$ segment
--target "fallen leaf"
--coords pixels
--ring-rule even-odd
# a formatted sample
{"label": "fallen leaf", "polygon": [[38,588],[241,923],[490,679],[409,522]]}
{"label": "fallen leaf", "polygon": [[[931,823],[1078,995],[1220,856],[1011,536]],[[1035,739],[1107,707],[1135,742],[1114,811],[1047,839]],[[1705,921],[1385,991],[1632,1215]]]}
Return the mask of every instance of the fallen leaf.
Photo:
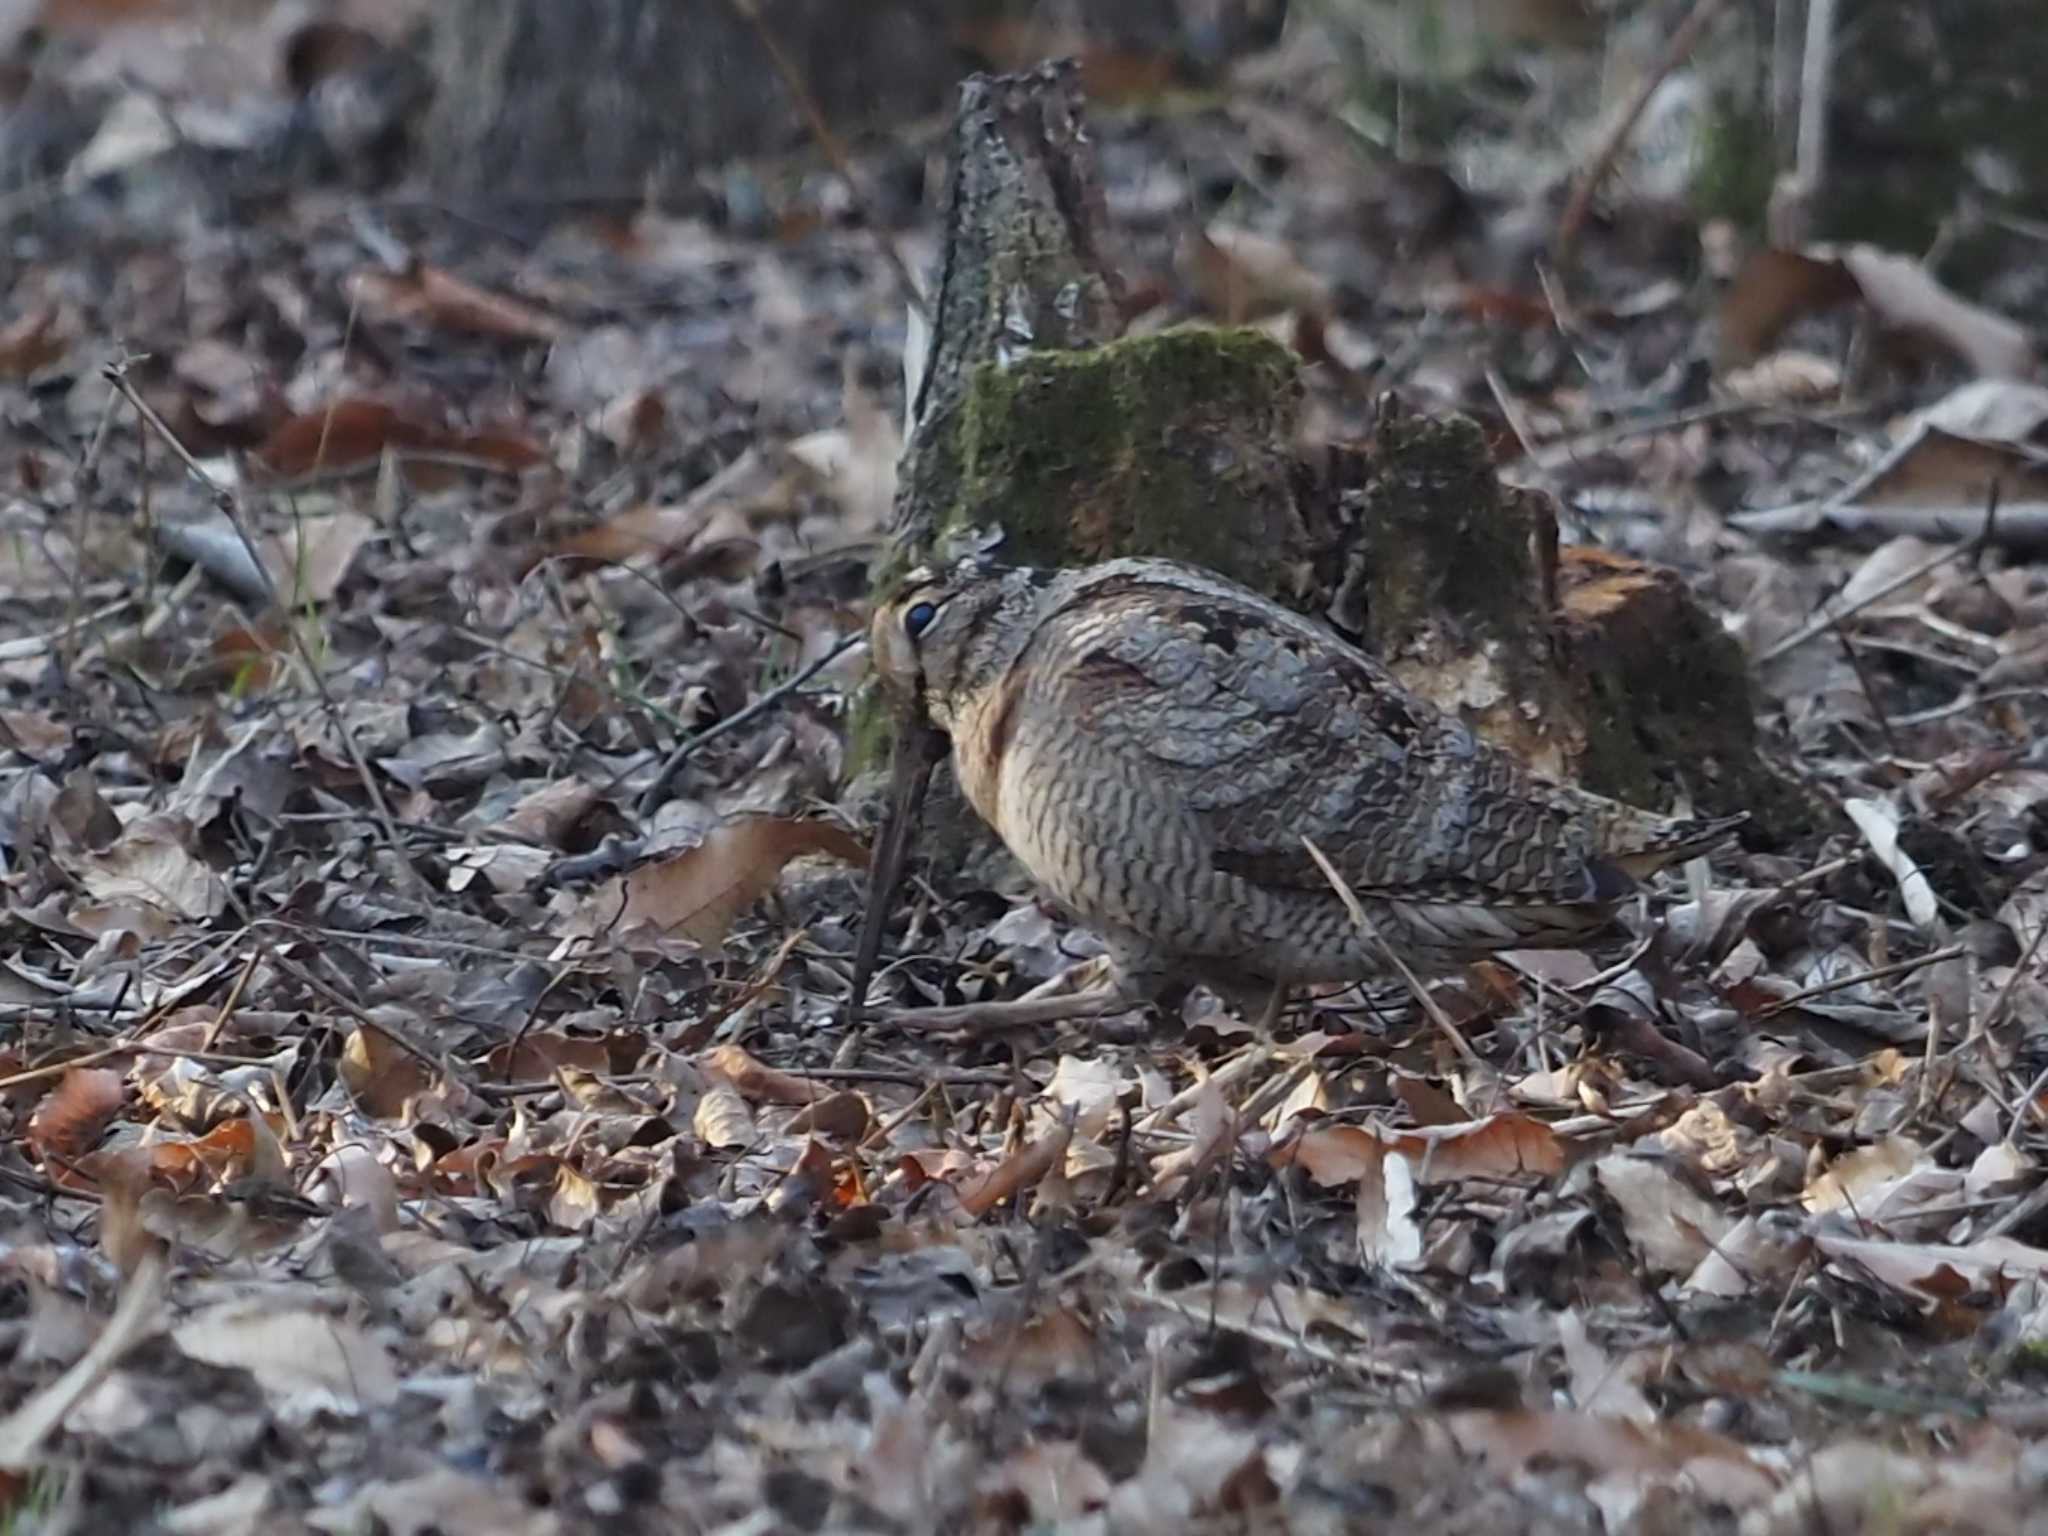
{"label": "fallen leaf", "polygon": [[608,931],[624,934],[640,927],[687,939],[710,951],[721,948],[734,920],[775,887],[784,866],[797,857],[823,855],[861,866],[868,860],[865,844],[842,828],[822,820],[752,817],[720,825],[700,844],[677,855],[653,861],[603,883],[595,892],[575,904],[561,928],[564,937],[587,936]]}
{"label": "fallen leaf", "polygon": [[380,1340],[342,1319],[308,1309],[282,1308],[259,1302],[230,1301],[205,1309],[172,1328],[171,1339],[186,1357],[208,1364],[247,1371],[287,1417],[302,1422],[321,1412],[351,1416],[394,1404],[401,1390],[390,1352]]}
{"label": "fallen leaf", "polygon": [[726,1044],[713,1048],[696,1059],[705,1072],[727,1084],[750,1103],[809,1104],[827,1097],[831,1089],[816,1080],[780,1071],[766,1065],[737,1044]]}
{"label": "fallen leaf", "polygon": [[1072,1137],[1072,1125],[1061,1121],[1041,1136],[1024,1143],[980,1177],[964,1185],[960,1193],[961,1208],[968,1217],[978,1218],[1019,1193],[1036,1185],[1062,1163]]}
{"label": "fallen leaf", "polygon": [[1355,1208],[1360,1256],[1366,1264],[1408,1269],[1421,1262],[1424,1236],[1415,1216],[1417,1202],[1414,1166],[1406,1155],[1389,1151],[1382,1156],[1378,1168],[1362,1175],[1357,1182]]}
{"label": "fallen leaf", "polygon": [[64,1166],[78,1163],[93,1147],[121,1109],[126,1095],[123,1073],[106,1067],[83,1067],[66,1070],[53,1089],[36,1108],[28,1123],[26,1141],[44,1164],[51,1181],[71,1188],[81,1182],[76,1172]]}
{"label": "fallen leaf", "polygon": [[350,297],[368,318],[422,324],[440,329],[520,341],[551,342],[565,334],[560,321],[533,306],[484,289],[439,268],[419,262],[403,274],[368,268],[353,275],[345,286]]}
{"label": "fallen leaf", "polygon": [[1593,1178],[1620,1212],[1622,1224],[1641,1261],[1654,1274],[1687,1274],[1696,1268],[1734,1223],[1736,1219],[1693,1190],[1662,1159],[1617,1150],[1602,1156],[1593,1167]]}
{"label": "fallen leaf", "polygon": [[693,1116],[692,1129],[706,1146],[716,1149],[731,1149],[750,1146],[757,1138],[752,1112],[740,1094],[729,1085],[717,1084],[708,1088],[699,1099]]}
{"label": "fallen leaf", "polygon": [[1232,225],[1218,222],[1184,237],[1176,253],[1176,265],[1212,315],[1232,326],[1286,310],[1324,316],[1331,310],[1332,298],[1329,282],[1310,270],[1284,242]]}
{"label": "fallen leaf", "polygon": [[1385,1152],[1398,1152],[1412,1160],[1418,1182],[1426,1185],[1477,1176],[1551,1175],[1564,1168],[1563,1148],[1547,1125],[1527,1116],[1509,1112],[1459,1124],[1416,1130],[1390,1131],[1355,1125],[1312,1125],[1290,1142],[1275,1148],[1269,1159],[1276,1168],[1299,1163],[1317,1183],[1327,1186],[1345,1184],[1375,1173]]}
{"label": "fallen leaf", "polygon": [[23,380],[63,358],[68,342],[56,330],[58,311],[54,304],[28,311],[0,330],[0,378]]}
{"label": "fallen leaf", "polygon": [[298,478],[325,471],[338,471],[375,463],[387,449],[404,453],[461,455],[511,472],[545,462],[545,452],[535,443],[510,433],[461,432],[406,416],[385,402],[347,397],[283,421],[254,452],[259,463],[277,478]]}
{"label": "fallen leaf", "polygon": [[1860,298],[1884,324],[1934,341],[1968,363],[1981,378],[2024,378],[2036,369],[2035,349],[2025,329],[2003,316],[1967,302],[1947,289],[1917,260],[1866,245],[1815,247],[1800,251],[1768,247],[1753,254],[1721,302],[1717,362],[1724,370],[1755,361],[1796,318]]}

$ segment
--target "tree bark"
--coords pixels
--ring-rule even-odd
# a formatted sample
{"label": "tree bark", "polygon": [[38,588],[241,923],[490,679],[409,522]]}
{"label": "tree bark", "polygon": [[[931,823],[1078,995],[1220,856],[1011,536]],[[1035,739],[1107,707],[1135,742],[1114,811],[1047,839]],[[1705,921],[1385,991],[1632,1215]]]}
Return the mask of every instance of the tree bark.
{"label": "tree bark", "polygon": [[1142,552],[1196,560],[1278,596],[1305,538],[1293,505],[1291,448],[1301,391],[1291,353],[1256,332],[1194,328],[1123,339],[1122,282],[1112,256],[1075,67],[1060,63],[1019,76],[977,77],[964,87],[950,142],[945,240],[929,338],[911,405],[894,518],[895,555],[878,576],[882,586],[947,542],[999,530],[1006,560],[1071,565]]}
{"label": "tree bark", "polygon": [[432,53],[438,88],[425,136],[430,174],[445,190],[486,203],[669,198],[694,177],[729,160],[783,154],[806,144],[805,118],[760,38],[764,30],[776,40],[829,125],[841,135],[938,112],[963,73],[984,63],[1013,68],[1059,52],[1088,52],[1111,73],[1137,76],[1155,87],[1195,78],[1277,32],[1285,0],[573,0],[443,0],[433,16]]}
{"label": "tree bark", "polygon": [[[434,23],[433,56],[439,86],[426,137],[430,175],[445,188],[493,201],[662,198],[698,171],[736,157],[788,151],[803,143],[803,119],[750,22],[727,0],[449,0]],[[872,121],[915,115],[938,107],[960,66],[950,49],[933,43],[939,16],[934,0],[865,0],[857,9],[840,0],[761,0],[762,21],[801,69],[808,87],[834,125],[850,132]]]}

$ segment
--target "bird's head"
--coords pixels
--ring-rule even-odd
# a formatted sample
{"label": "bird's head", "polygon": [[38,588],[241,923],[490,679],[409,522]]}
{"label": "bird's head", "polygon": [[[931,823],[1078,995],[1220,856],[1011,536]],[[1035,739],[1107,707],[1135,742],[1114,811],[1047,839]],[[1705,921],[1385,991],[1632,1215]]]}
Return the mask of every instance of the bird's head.
{"label": "bird's head", "polygon": [[890,693],[941,730],[950,731],[976,693],[998,680],[1032,634],[1051,572],[999,566],[979,557],[911,570],[892,596],[878,606],[871,624],[870,647],[874,669]]}

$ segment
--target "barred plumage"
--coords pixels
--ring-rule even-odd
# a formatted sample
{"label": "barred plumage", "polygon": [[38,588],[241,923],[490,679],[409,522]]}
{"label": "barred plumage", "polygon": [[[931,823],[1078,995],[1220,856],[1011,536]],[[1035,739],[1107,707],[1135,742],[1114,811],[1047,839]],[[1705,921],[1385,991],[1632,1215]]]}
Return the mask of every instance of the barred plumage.
{"label": "barred plumage", "polygon": [[1493,950],[1574,943],[1606,923],[1640,877],[1720,842],[1744,819],[1673,820],[1546,780],[1401,686],[1381,664],[1305,618],[1205,570],[1165,560],[1127,559],[1069,571],[1008,568],[977,560],[915,573],[874,618],[872,648],[881,676],[950,738],[957,776],[967,799],[1038,879],[1109,943],[1124,994],[1149,997],[1176,980],[1202,980],[1239,997],[1274,985],[1357,979],[1385,968],[1303,843],[1311,838],[1355,893],[1386,941],[1408,961],[1433,969]]}

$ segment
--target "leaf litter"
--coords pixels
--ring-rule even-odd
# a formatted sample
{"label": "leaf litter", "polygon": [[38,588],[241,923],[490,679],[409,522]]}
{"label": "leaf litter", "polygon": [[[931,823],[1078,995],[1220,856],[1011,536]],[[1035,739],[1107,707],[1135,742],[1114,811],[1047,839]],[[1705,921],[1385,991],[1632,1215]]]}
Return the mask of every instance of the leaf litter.
{"label": "leaf litter", "polygon": [[[1193,112],[1103,111],[1110,202],[1152,324],[1253,319],[1303,353],[1312,439],[1357,431],[1369,376],[1499,430],[1506,474],[1557,491],[1597,542],[1682,568],[1756,661],[1761,713],[1825,808],[1803,844],[1729,856],[1662,891],[1643,934],[1586,952],[1508,957],[1432,985],[1469,1058],[1401,995],[1317,997],[1268,1041],[1200,995],[1181,1018],[963,1042],[844,1026],[868,801],[844,768],[868,572],[887,528],[906,323],[867,235],[820,216],[750,237],[693,210],[632,213],[626,234],[568,214],[524,244],[416,208],[380,230],[317,181],[247,211],[228,239],[148,227],[132,168],[249,136],[178,79],[113,99],[65,164],[67,195],[0,295],[0,418],[9,448],[0,658],[0,1072],[7,1321],[0,1485],[16,1514],[73,1507],[98,1528],[233,1531],[692,1529],[1740,1529],[2034,1530],[2048,1459],[2037,1396],[2048,1314],[2048,777],[2040,684],[2048,589],[2037,563],[2040,412],[2028,339],[1915,259],[1867,247],[1758,249],[1718,299],[1620,247],[1590,252],[1576,292],[1498,279],[1522,207],[1500,190],[1351,154],[1293,41]],[[1045,985],[1096,947],[1002,865],[924,871],[895,929],[889,1001],[961,1003]],[[1867,317],[1933,348],[1852,379],[1843,338]],[[1663,363],[1684,346],[1716,361],[1711,397],[1673,395]],[[1222,215],[1191,213],[1214,178],[1241,186]]]}

